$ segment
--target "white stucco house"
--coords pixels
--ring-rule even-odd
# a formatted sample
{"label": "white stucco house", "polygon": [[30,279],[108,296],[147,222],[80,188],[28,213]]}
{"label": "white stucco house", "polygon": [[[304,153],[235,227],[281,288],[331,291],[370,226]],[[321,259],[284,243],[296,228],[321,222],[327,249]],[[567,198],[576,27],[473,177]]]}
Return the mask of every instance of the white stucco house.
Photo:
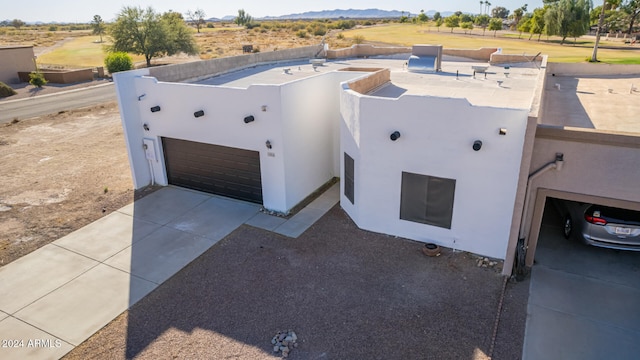
{"label": "white stucco house", "polygon": [[301,50],[254,55],[189,64],[130,71],[114,75],[135,188],[156,184],[181,186],[258,203],[268,210],[285,214],[334,177],[340,178],[341,196],[340,205],[360,228],[484,255],[505,260],[504,273],[510,273],[517,240],[537,230],[530,226],[536,195],[527,193],[534,169],[554,160],[557,148],[543,149],[550,156],[535,156],[536,128],[540,126],[548,75],[546,56],[531,60],[504,54],[491,55],[486,49],[448,52],[435,48],[437,71],[412,72],[407,53],[382,57],[350,58],[311,64],[308,59],[318,52],[316,46]]}

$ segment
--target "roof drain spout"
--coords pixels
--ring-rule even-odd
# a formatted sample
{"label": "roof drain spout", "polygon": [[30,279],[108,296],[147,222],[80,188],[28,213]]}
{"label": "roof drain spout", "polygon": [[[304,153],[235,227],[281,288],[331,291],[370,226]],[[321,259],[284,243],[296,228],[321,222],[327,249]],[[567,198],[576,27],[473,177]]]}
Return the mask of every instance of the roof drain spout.
{"label": "roof drain spout", "polygon": [[552,169],[556,169],[558,172],[562,170],[564,162],[564,157],[562,153],[556,153],[555,160],[548,163],[543,166],[529,175],[526,188],[525,200],[521,218],[517,245],[516,246],[516,254],[514,263],[514,267],[516,276],[516,280],[520,281],[524,279],[527,272],[525,259],[526,257],[527,242],[524,234],[525,232],[525,226],[531,195],[531,185],[535,179]]}
{"label": "roof drain spout", "polygon": [[564,161],[562,153],[556,153],[555,160],[548,163],[543,166],[529,175],[526,188],[526,193],[525,200],[522,217],[520,223],[519,238],[524,238],[525,223],[526,218],[528,214],[528,209],[531,195],[530,188],[533,181],[534,180],[543,174],[552,169],[556,169],[557,171],[561,171],[563,167]]}

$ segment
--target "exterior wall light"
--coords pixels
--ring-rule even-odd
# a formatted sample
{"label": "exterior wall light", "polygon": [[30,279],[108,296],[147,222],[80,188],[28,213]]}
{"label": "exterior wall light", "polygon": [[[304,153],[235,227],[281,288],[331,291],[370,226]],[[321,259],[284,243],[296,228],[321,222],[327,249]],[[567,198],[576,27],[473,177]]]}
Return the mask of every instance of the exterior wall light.
{"label": "exterior wall light", "polygon": [[506,135],[507,133],[507,129],[505,128],[500,128],[499,131],[499,135]]}
{"label": "exterior wall light", "polygon": [[272,145],[270,141],[271,140],[267,140],[265,143],[267,149],[272,149]]}
{"label": "exterior wall light", "polygon": [[395,141],[401,137],[401,135],[399,131],[393,131],[395,132],[391,133],[390,138],[392,141]]}
{"label": "exterior wall light", "polygon": [[194,112],[194,117],[198,118],[204,116],[204,112],[203,110],[199,110],[199,111]]}
{"label": "exterior wall light", "polygon": [[262,105],[261,108],[262,112],[266,112],[267,110],[267,105]]}
{"label": "exterior wall light", "polygon": [[159,112],[161,110],[160,106],[154,106],[150,108],[150,110],[152,113]]}
{"label": "exterior wall light", "polygon": [[247,124],[252,122],[256,120],[255,119],[253,115],[249,115],[244,118],[244,123],[246,123]]}
{"label": "exterior wall light", "polygon": [[474,151],[479,151],[481,149],[482,145],[482,141],[478,140],[475,140],[472,147]]}
{"label": "exterior wall light", "polygon": [[145,131],[149,131],[150,130],[148,125],[149,124],[145,123],[144,122],[143,127]]}

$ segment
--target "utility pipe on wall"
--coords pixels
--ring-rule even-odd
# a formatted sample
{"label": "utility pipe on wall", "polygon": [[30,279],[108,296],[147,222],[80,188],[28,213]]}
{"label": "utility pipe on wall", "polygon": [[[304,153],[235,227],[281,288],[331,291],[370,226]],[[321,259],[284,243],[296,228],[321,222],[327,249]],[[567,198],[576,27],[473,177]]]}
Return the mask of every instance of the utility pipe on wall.
{"label": "utility pipe on wall", "polygon": [[530,174],[527,181],[525,201],[520,225],[519,234],[519,239],[524,239],[525,224],[528,213],[529,204],[531,196],[531,185],[534,180],[551,169],[555,169],[561,172],[564,162],[562,153],[556,153],[555,160],[548,163],[539,169]]}

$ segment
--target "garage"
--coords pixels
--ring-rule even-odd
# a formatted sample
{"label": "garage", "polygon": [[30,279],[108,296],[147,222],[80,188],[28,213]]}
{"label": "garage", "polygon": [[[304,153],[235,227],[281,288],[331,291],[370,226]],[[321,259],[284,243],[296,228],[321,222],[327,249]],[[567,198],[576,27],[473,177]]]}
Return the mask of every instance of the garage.
{"label": "garage", "polygon": [[566,237],[564,222],[565,216],[556,203],[569,199],[582,202],[587,199],[594,201],[603,201],[605,205],[623,205],[619,202],[595,197],[579,196],[575,194],[545,190],[546,197],[541,198],[543,213],[540,228],[536,240],[535,260],[531,272],[530,293],[527,312],[526,334],[523,352],[523,359],[633,359],[640,351],[640,313],[637,306],[640,302],[640,252],[619,250],[588,245],[580,240],[580,235]]}
{"label": "garage", "polygon": [[255,151],[170,138],[162,138],[162,142],[168,182],[173,185],[238,199],[261,204],[263,200],[259,152]]}

